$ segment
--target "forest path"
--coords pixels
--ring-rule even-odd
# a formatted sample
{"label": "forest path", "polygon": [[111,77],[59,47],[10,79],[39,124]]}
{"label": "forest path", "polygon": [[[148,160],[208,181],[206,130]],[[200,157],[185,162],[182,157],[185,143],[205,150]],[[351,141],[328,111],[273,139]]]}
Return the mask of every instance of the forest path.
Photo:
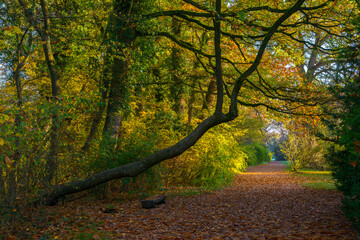
{"label": "forest path", "polygon": [[111,216],[106,216],[103,220],[114,230],[113,234],[119,238],[128,239],[358,239],[357,233],[352,229],[351,225],[339,208],[341,201],[341,194],[336,191],[311,189],[302,187],[299,179],[286,172],[283,164],[276,162],[272,162],[267,164],[250,167],[246,173],[239,174],[235,184],[222,190],[211,193],[186,197],[178,196],[170,198],[166,204],[150,210],[142,209],[134,202],[122,207],[123,211]]}
{"label": "forest path", "polygon": [[[301,187],[301,179],[285,171],[285,165],[277,162],[272,162],[267,164],[251,167],[244,173],[238,175],[235,183],[231,186],[211,193],[195,195],[190,197],[178,196],[169,197],[167,203],[153,209],[142,209],[139,201],[123,202],[117,203],[112,201],[111,206],[116,209],[117,213],[103,213],[104,208],[108,207],[110,203],[93,201],[81,202],[71,202],[53,207],[47,208],[47,218],[35,220],[33,216],[33,224],[39,225],[41,221],[46,221],[46,225],[36,236],[50,234],[58,239],[182,239],[254,239],[258,240],[267,239],[288,239],[292,240],[301,239],[360,239],[350,223],[339,208],[341,201],[341,194],[336,191],[312,189]],[[39,238],[33,235],[33,239]]]}

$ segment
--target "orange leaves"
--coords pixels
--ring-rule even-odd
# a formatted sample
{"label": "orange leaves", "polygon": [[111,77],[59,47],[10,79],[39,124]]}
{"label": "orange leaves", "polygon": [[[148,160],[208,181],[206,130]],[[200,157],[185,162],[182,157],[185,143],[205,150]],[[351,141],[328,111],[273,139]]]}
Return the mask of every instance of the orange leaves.
{"label": "orange leaves", "polygon": [[2,30],[7,31],[11,31],[14,27],[15,26],[10,26],[8,27],[3,27]]}
{"label": "orange leaves", "polygon": [[359,149],[360,145],[360,142],[359,141],[355,141],[355,139],[353,142],[355,150],[356,153],[360,153],[360,147]]}
{"label": "orange leaves", "polygon": [[8,156],[5,156],[5,163],[11,165],[12,161],[11,160]]}
{"label": "orange leaves", "polygon": [[355,168],[356,168],[357,164],[357,162],[355,161],[348,163]]}

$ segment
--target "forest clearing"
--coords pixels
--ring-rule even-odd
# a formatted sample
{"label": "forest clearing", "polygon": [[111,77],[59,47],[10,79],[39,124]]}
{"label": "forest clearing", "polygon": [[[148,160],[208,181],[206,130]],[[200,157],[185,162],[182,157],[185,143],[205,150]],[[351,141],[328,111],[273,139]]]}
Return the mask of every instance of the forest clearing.
{"label": "forest clearing", "polygon": [[143,238],[266,238],[317,238],[352,239],[360,224],[360,3],[356,0],[158,0],[0,0],[0,226],[2,238],[90,239]]}
{"label": "forest clearing", "polygon": [[[1,230],[7,230],[9,234],[4,239],[134,239],[283,239],[360,239],[358,232],[354,230],[350,222],[339,208],[341,201],[341,194],[337,191],[301,187],[304,179],[285,170],[285,165],[279,161],[265,164],[249,167],[248,171],[237,176],[234,184],[221,190],[187,196],[180,194],[168,197],[168,202],[152,209],[146,209],[142,208],[139,200],[125,201],[119,202],[116,198],[108,201],[78,201],[70,202],[54,207],[45,208],[38,212],[28,213],[22,222]],[[116,211],[109,213],[104,213],[105,209],[110,207]]]}

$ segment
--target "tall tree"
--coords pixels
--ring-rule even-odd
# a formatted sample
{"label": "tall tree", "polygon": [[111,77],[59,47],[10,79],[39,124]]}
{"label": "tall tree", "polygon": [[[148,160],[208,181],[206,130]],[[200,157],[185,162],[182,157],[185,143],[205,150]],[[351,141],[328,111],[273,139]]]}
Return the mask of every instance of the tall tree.
{"label": "tall tree", "polygon": [[[173,109],[179,116],[183,115],[185,110],[184,89],[183,77],[181,73],[181,67],[182,63],[181,58],[181,53],[179,47],[178,47],[174,45],[171,50],[171,76],[172,80],[171,89],[171,95],[174,101]],[[174,19],[173,17],[171,27],[173,36],[179,36],[181,33],[181,22],[179,21],[175,18]]]}
{"label": "tall tree", "polygon": [[114,3],[113,12],[110,18],[109,31],[109,38],[113,43],[112,50],[111,52],[113,60],[111,72],[111,79],[109,93],[109,99],[104,129],[104,135],[114,139],[118,137],[122,119],[121,118],[120,111],[125,104],[128,78],[129,64],[129,56],[127,51],[131,51],[131,46],[136,37],[135,27],[130,25],[132,18],[136,17],[139,6],[139,1],[117,0]]}
{"label": "tall tree", "polygon": [[[30,24],[35,28],[41,38],[43,42],[43,49],[48,69],[50,75],[51,85],[51,89],[52,95],[50,99],[56,106],[59,99],[60,91],[59,80],[60,76],[57,70],[56,71],[55,61],[51,39],[51,22],[48,7],[48,3],[44,0],[40,0],[41,15],[37,16],[42,19],[38,19],[33,9],[28,7],[27,3],[22,0],[18,0],[19,4],[23,7],[25,15]],[[50,145],[49,152],[47,156],[47,174],[44,179],[49,183],[52,181],[56,174],[57,170],[57,165],[59,150],[59,128],[60,124],[59,117],[59,113],[55,110],[53,113],[52,118]],[[39,20],[42,24],[42,26],[38,24]]]}

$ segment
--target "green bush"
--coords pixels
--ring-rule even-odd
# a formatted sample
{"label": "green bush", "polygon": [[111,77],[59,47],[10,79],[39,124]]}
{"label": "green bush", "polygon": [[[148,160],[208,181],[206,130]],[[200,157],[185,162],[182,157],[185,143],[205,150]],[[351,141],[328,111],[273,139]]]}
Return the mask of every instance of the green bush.
{"label": "green bush", "polygon": [[243,150],[247,157],[246,156],[246,160],[249,166],[254,166],[260,164],[264,162],[269,162],[271,159],[271,155],[268,149],[263,145],[259,143],[254,143],[250,145],[242,145],[241,148]]}
{"label": "green bush", "polygon": [[256,155],[259,163],[268,162],[271,160],[271,154],[267,148],[263,145],[259,143],[254,143],[253,145],[256,151]]}
{"label": "green bush", "polygon": [[[90,166],[91,171],[97,172],[105,169],[109,169],[137,161],[144,157],[149,155],[156,150],[157,136],[155,133],[140,128],[138,129],[134,129],[116,142],[116,148],[109,148],[106,146],[115,146],[114,142],[103,142],[99,155],[101,156],[95,159]],[[120,180],[116,180],[112,182],[111,187],[117,189],[129,192],[140,192],[145,193],[157,189],[162,186],[161,171],[161,165],[151,168],[134,178],[124,178]],[[97,194],[102,192],[101,188],[97,193]],[[114,141],[110,139],[107,141]]]}
{"label": "green bush", "polygon": [[246,161],[249,166],[253,166],[258,165],[258,160],[256,155],[256,151],[254,147],[251,145],[245,145],[241,146],[241,148],[244,152],[246,155]]}
{"label": "green bush", "polygon": [[167,162],[169,173],[168,179],[170,184],[181,185],[186,185],[211,188],[219,188],[229,183],[233,180],[234,174],[245,170],[247,165],[246,162],[246,155],[229,134],[223,133],[215,133],[215,131],[210,131],[192,148],[174,160]]}

